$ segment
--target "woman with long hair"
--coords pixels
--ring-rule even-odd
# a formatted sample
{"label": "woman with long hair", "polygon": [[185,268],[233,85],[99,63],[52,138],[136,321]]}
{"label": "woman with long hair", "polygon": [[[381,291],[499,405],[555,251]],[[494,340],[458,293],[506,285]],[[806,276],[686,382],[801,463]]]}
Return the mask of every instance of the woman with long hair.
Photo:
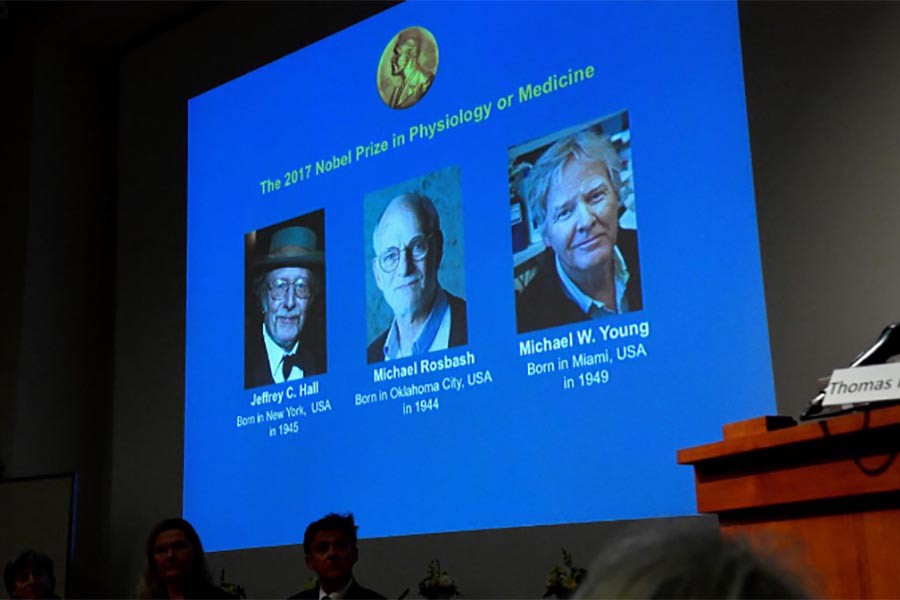
{"label": "woman with long hair", "polygon": [[180,518],[169,518],[158,523],[151,530],[146,542],[146,560],[144,572],[141,582],[140,599],[227,599],[232,597],[223,590],[212,584],[202,544],[197,533],[190,523]]}

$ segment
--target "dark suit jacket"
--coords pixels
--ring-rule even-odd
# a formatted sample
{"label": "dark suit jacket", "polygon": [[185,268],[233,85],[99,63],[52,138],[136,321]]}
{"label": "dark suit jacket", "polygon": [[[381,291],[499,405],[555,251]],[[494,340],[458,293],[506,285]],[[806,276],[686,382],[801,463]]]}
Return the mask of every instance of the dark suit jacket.
{"label": "dark suit jacket", "polygon": [[[370,599],[383,600],[386,598],[375,591],[362,587],[354,580],[348,589],[347,594],[343,597],[347,600],[363,600]],[[289,597],[289,600],[301,599],[316,600],[319,598],[319,586],[302,591]]]}
{"label": "dark suit jacket", "polygon": [[[245,389],[274,384],[269,365],[265,344],[262,335],[261,326],[257,325],[256,334],[248,334],[247,339],[245,358]],[[321,362],[312,352],[305,348],[301,339],[301,346],[298,352],[298,360],[300,367],[304,372],[305,377],[322,373]]]}
{"label": "dark suit jacket", "polygon": [[[466,301],[451,294],[445,290],[450,308],[450,314],[451,320],[448,348],[467,344],[467,326]],[[370,344],[367,349],[367,363],[372,363],[384,361],[384,347],[390,328],[390,326]]]}
{"label": "dark suit jacket", "polygon": [[[554,252],[549,248],[539,256],[539,272],[521,293],[517,294],[516,302],[518,334],[588,320],[588,315],[583,312],[577,304],[568,297],[556,270]],[[632,230],[619,229],[616,244],[624,259],[629,272],[629,279],[625,293],[630,313],[642,309],[641,275],[636,232]]]}

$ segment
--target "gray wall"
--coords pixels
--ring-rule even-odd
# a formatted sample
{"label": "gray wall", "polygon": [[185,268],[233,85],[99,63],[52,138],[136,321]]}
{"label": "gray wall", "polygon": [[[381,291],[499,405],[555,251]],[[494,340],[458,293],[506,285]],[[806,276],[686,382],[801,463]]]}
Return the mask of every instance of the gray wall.
{"label": "gray wall", "polygon": [[781,413],[797,415],[815,391],[814,380],[851,361],[855,354],[870,345],[888,322],[900,320],[900,259],[895,224],[900,221],[900,114],[897,110],[900,92],[900,4],[825,3],[748,3],[741,6],[743,52],[765,289],[778,405]]}
{"label": "gray wall", "polygon": [[[81,476],[73,591],[80,596],[129,595],[140,572],[143,536],[155,519],[180,512],[184,326],[185,140],[186,99],[385,7],[273,3],[208,5],[186,9],[163,5],[173,15],[150,28],[128,27],[124,17],[79,21],[67,13],[35,33],[29,20],[0,22],[2,59],[6,115],[3,139],[4,246],[13,266],[4,295],[3,376],[0,391],[0,456],[10,477],[76,470]],[[779,413],[797,415],[814,391],[813,380],[850,360],[887,322],[895,320],[900,258],[894,248],[900,205],[892,199],[900,181],[900,35],[900,4],[752,3],[741,6],[745,72],[766,294]],[[537,596],[562,544],[581,561],[630,524],[620,523],[465,533],[365,541],[359,579],[392,595],[416,584],[430,558],[437,557],[459,579],[465,596]],[[297,546],[216,555],[212,560],[256,596],[282,596],[301,587],[307,576]],[[100,43],[85,44],[76,26],[89,29]],[[87,7],[64,8],[82,15]]]}

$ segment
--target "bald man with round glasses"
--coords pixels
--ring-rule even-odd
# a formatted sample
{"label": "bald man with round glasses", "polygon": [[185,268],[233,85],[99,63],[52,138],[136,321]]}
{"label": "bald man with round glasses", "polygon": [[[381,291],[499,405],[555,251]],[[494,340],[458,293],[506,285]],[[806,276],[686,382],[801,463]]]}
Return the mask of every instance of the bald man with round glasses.
{"label": "bald man with round glasses", "polygon": [[438,280],[438,270],[442,261],[444,240],[438,213],[431,199],[421,193],[407,193],[396,197],[389,203],[376,225],[373,235],[374,258],[372,264],[375,282],[394,315],[392,322],[367,348],[367,361],[372,363],[420,355],[461,345],[467,343],[466,302],[443,289]]}

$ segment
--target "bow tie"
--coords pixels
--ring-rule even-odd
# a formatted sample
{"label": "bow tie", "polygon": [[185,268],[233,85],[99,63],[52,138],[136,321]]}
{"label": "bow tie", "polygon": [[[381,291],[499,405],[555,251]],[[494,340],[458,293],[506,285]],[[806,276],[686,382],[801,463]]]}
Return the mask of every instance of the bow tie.
{"label": "bow tie", "polygon": [[302,368],[299,356],[299,352],[291,354],[285,354],[282,363],[282,371],[285,382],[287,381],[294,366],[302,369]]}

